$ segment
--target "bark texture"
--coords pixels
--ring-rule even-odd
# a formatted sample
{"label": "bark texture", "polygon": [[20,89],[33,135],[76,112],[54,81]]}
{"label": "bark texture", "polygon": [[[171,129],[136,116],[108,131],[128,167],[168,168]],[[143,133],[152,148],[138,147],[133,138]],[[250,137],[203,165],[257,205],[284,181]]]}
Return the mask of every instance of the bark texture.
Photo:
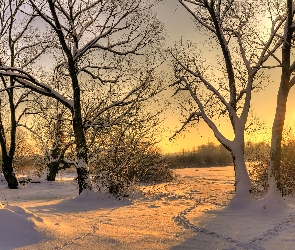
{"label": "bark texture", "polygon": [[79,194],[86,189],[91,190],[91,185],[89,179],[89,175],[87,167],[88,161],[87,152],[87,148],[82,118],[81,107],[81,99],[80,88],[78,78],[77,66],[72,53],[71,49],[67,46],[67,42],[62,31],[58,16],[56,12],[56,8],[54,4],[54,1],[48,0],[49,7],[54,21],[55,26],[54,29],[58,37],[63,50],[67,58],[67,64],[72,86],[74,106],[72,111],[73,127],[75,137],[76,151],[77,163],[76,165],[78,178],[79,190]]}
{"label": "bark texture", "polygon": [[55,181],[56,177],[57,173],[58,175],[59,167],[59,163],[56,161],[52,161],[54,162],[49,162],[47,165],[48,172],[47,175],[47,181]]}
{"label": "bark texture", "polygon": [[18,181],[15,175],[13,168],[13,162],[12,157],[10,157],[7,155],[3,156],[2,154],[2,168],[3,174],[7,182],[9,188],[12,189],[17,189],[18,187]]}
{"label": "bark texture", "polygon": [[281,175],[281,171],[280,167],[281,163],[281,146],[286,110],[287,101],[289,92],[292,85],[290,82],[291,75],[293,71],[290,61],[291,56],[292,40],[293,35],[294,31],[294,27],[292,27],[293,19],[292,0],[287,0],[287,15],[284,32],[284,39],[282,49],[282,63],[281,80],[277,97],[277,103],[275,116],[272,129],[272,134],[270,155],[269,176],[269,180],[274,179],[278,190],[282,191]]}
{"label": "bark texture", "polygon": [[[13,158],[15,151],[15,136],[16,130],[15,113],[15,109],[11,110],[11,120],[12,122],[10,134],[11,138],[11,143],[9,151],[8,152],[7,145],[5,131],[2,120],[2,114],[0,109],[0,141],[2,156],[2,168],[3,174],[8,184],[8,187],[12,189],[17,189],[18,187],[18,181],[15,175],[13,168]],[[0,108],[1,106],[1,99],[0,101]]]}

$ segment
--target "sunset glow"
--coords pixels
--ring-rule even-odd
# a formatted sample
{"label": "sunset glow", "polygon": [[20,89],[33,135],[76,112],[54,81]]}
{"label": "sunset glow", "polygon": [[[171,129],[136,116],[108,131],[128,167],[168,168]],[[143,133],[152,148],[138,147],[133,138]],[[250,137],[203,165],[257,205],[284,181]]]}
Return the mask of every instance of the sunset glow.
{"label": "sunset glow", "polygon": [[288,250],[295,249],[295,125],[295,0],[49,0],[0,0],[0,250],[12,249],[143,250],[184,250],[247,249]]}

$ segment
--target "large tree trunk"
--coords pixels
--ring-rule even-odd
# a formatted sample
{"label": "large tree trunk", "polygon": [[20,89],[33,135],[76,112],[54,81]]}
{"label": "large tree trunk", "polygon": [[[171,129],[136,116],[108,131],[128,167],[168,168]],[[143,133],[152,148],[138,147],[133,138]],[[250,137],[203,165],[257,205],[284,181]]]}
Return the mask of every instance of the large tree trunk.
{"label": "large tree trunk", "polygon": [[267,194],[263,199],[263,208],[266,209],[270,208],[274,209],[275,206],[277,210],[285,209],[286,207],[285,201],[280,193],[283,189],[281,177],[281,146],[282,136],[284,124],[286,110],[286,106],[289,90],[288,84],[283,84],[282,80],[279,90],[277,98],[277,105],[275,117],[273,124],[272,130],[272,134],[270,156],[270,160],[268,172],[268,184],[269,186]]}
{"label": "large tree trunk", "polygon": [[[76,165],[78,178],[79,190],[79,194],[81,194],[83,190],[91,190],[91,185],[89,177],[88,168],[87,146],[86,142],[85,135],[82,118],[80,88],[78,78],[78,67],[71,50],[67,43],[67,39],[62,31],[62,27],[60,23],[59,18],[56,12],[56,7],[54,1],[50,0],[47,0],[55,25],[55,32],[57,33],[62,49],[65,53],[67,57],[67,63],[69,74],[71,78],[71,82],[73,94],[73,100],[74,106],[72,110],[73,127],[75,138],[76,150],[76,154],[77,160]],[[78,47],[75,48],[78,49]]]}
{"label": "large tree trunk", "polygon": [[78,178],[79,194],[81,194],[83,190],[91,190],[91,184],[89,176],[88,165],[88,150],[85,135],[82,117],[81,107],[81,103],[80,88],[77,76],[76,70],[76,66],[71,57],[69,57],[69,63],[68,61],[70,75],[71,75],[73,90],[74,109],[72,113],[73,123],[73,128],[75,137],[76,151],[77,161],[76,165]]}
{"label": "large tree trunk", "polygon": [[87,165],[88,163],[87,152],[87,148],[84,131],[81,116],[79,120],[75,115],[73,118],[73,127],[75,135],[76,151],[77,161],[76,165],[78,178],[79,190],[79,195],[84,190],[91,190],[91,186],[88,169]]}
{"label": "large tree trunk", "polygon": [[281,174],[280,166],[281,158],[281,143],[286,111],[286,107],[289,91],[291,87],[290,80],[291,75],[292,71],[290,68],[290,63],[292,40],[293,35],[294,31],[293,24],[293,0],[287,0],[287,17],[284,32],[284,40],[282,48],[282,67],[281,80],[279,89],[277,97],[277,103],[276,112],[272,129],[271,149],[270,154],[270,161],[268,175],[269,173],[269,185],[274,185],[274,180],[278,190],[282,191]]}
{"label": "large tree trunk", "polygon": [[276,112],[273,124],[272,131],[272,135],[270,155],[269,173],[269,179],[274,179],[278,190],[282,191],[281,174],[280,164],[281,160],[281,146],[282,136],[285,118],[287,101],[289,90],[289,86],[286,84],[281,84],[279,90],[277,97],[277,103]]}
{"label": "large tree trunk", "polygon": [[[15,150],[15,131],[16,133],[15,118],[13,124],[11,127],[11,144],[9,154],[7,150],[5,131],[2,121],[2,114],[0,109],[0,142],[2,153],[2,168],[3,174],[7,182],[10,189],[17,189],[18,187],[18,182],[13,169],[13,158]],[[11,111],[11,117],[15,117],[14,109],[12,110]],[[0,100],[0,108],[1,106],[1,98]]]}
{"label": "large tree trunk", "polygon": [[233,148],[231,154],[233,159],[235,172],[235,185],[236,193],[237,195],[241,195],[245,194],[247,195],[251,193],[252,191],[251,181],[246,167],[244,156],[244,152],[243,148],[239,147],[235,147],[237,148]]}
{"label": "large tree trunk", "polygon": [[48,171],[46,179],[48,181],[55,181],[56,177],[57,173],[58,175],[59,167],[59,162],[57,161],[53,161],[48,163],[47,162],[47,167]]}
{"label": "large tree trunk", "polygon": [[2,168],[3,174],[8,184],[8,187],[11,189],[17,189],[18,187],[18,181],[13,170],[13,163],[12,158],[6,155],[7,156],[3,156],[2,154]]}
{"label": "large tree trunk", "polygon": [[234,141],[234,145],[231,149],[231,153],[233,160],[235,172],[235,191],[236,191],[234,196],[231,200],[228,205],[228,208],[237,209],[235,208],[242,209],[246,207],[246,206],[251,204],[253,201],[252,194],[251,196],[252,188],[251,181],[249,176],[245,162],[244,155],[244,141],[241,140],[237,143],[235,139]]}

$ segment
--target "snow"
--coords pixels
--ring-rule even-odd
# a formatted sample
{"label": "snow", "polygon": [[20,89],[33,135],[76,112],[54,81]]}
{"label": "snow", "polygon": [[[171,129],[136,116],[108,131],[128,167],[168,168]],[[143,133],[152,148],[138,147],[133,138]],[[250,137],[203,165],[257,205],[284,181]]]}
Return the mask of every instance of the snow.
{"label": "snow", "polygon": [[1,172],[0,173],[0,183],[1,183],[5,182],[6,184],[6,182],[5,178]]}
{"label": "snow", "polygon": [[247,207],[226,206],[234,194],[234,174],[233,167],[215,167],[213,168],[195,168],[175,170],[178,177],[176,182],[153,185],[141,185],[140,189],[144,196],[137,193],[123,200],[117,200],[106,194],[92,191],[84,192],[78,197],[78,186],[73,175],[58,176],[56,182],[29,183],[16,190],[9,190],[5,184],[0,182],[0,192],[2,205],[0,205],[0,249],[133,249],[293,249],[295,240],[295,198],[287,197],[285,202],[271,190],[264,199],[256,201],[252,200]]}
{"label": "snow", "polygon": [[26,210],[22,208],[15,206],[1,206],[0,211],[0,223],[1,227],[0,232],[0,249],[11,249],[36,243],[42,240],[43,236],[36,230],[34,221],[42,222],[42,219],[38,217]]}
{"label": "snow", "polygon": [[27,73],[21,69],[13,67],[4,66],[0,66],[1,75],[14,76],[17,81],[24,86],[30,89],[32,89],[38,93],[42,93],[46,95],[50,95],[51,96],[58,100],[72,110],[73,110],[74,106],[74,101],[68,99],[64,96],[53,89],[48,85],[35,79]]}

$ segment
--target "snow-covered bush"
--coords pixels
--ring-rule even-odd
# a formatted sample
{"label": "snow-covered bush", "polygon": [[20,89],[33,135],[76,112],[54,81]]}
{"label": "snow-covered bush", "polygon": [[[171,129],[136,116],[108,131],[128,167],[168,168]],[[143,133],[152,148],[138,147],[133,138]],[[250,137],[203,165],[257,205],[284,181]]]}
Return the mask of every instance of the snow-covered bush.
{"label": "snow-covered bush", "polygon": [[293,193],[295,186],[295,159],[294,155],[295,149],[295,139],[293,134],[292,137],[285,137],[285,139],[283,139],[282,146],[282,150],[281,171],[281,182],[283,185],[281,192],[282,192],[282,195],[287,195]]}
{"label": "snow-covered bush", "polygon": [[268,178],[268,174],[267,172],[269,161],[269,155],[270,149],[269,145],[265,142],[251,143],[253,142],[247,142],[245,146],[245,158],[248,163],[248,167],[249,175],[251,179],[252,183],[252,189],[254,193],[266,192],[268,186],[267,182]]}
{"label": "snow-covered bush", "polygon": [[36,154],[31,154],[29,155],[20,155],[15,157],[13,162],[14,166],[16,172],[22,174],[32,174],[32,175],[40,177],[44,171],[45,165],[45,160],[43,156]]}
{"label": "snow-covered bush", "polygon": [[267,191],[268,185],[268,175],[267,171],[268,167],[268,161],[263,161],[259,162],[250,162],[248,166],[249,171],[249,175],[251,179],[252,183],[252,189],[253,193],[257,194],[260,193],[264,193]]}
{"label": "snow-covered bush", "polygon": [[[248,152],[246,149],[247,156],[249,163],[249,171],[252,182],[254,192],[265,192],[268,187],[268,177],[269,153],[269,145],[265,143],[259,143],[257,144],[253,144],[250,146],[248,146]],[[295,183],[295,159],[294,155],[295,149],[295,139],[291,129],[284,132],[284,137],[282,143],[281,173],[281,181],[282,185],[281,192],[283,196],[294,193]],[[252,151],[252,155],[248,153]]]}
{"label": "snow-covered bush", "polygon": [[97,160],[94,166],[92,166],[92,172],[94,175],[94,181],[98,189],[107,191],[117,197],[125,197],[129,192],[135,188],[136,184],[141,183],[152,183],[173,180],[175,177],[172,170],[169,168],[166,160],[158,149],[154,147],[145,148],[144,144],[135,146],[125,144],[125,145],[100,156]]}

